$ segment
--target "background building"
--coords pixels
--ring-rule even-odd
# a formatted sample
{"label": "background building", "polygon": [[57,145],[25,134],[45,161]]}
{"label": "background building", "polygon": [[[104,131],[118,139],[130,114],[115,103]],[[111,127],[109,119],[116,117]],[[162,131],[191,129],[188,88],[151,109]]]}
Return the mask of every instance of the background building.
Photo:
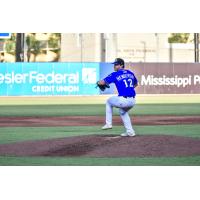
{"label": "background building", "polygon": [[120,57],[124,58],[128,62],[194,62],[194,53],[193,34],[189,34],[188,43],[169,43],[168,40],[171,34],[165,33],[110,33],[104,34],[98,33],[68,34],[70,33],[65,34],[63,33],[61,37],[61,61],[63,62],[67,61],[82,62],[80,61],[87,62],[112,61],[115,57]]}
{"label": "background building", "polygon": [[[108,62],[113,61],[114,58],[119,57],[124,58],[126,62],[194,62],[194,34],[190,33],[112,33],[40,33],[24,33],[22,38],[22,43],[20,55],[23,59],[20,61],[31,62]],[[6,39],[0,39],[0,58],[1,62],[16,62],[16,54],[17,51],[16,44],[18,34],[12,33],[10,38]]]}

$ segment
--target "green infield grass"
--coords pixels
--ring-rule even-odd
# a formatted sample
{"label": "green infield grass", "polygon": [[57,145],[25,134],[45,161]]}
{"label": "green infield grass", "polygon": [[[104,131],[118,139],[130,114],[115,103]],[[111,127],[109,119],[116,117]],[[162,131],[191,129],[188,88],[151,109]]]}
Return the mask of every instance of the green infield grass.
{"label": "green infield grass", "polygon": [[[103,131],[100,126],[67,126],[63,127],[9,127],[0,127],[0,144],[15,142],[31,140],[38,140],[54,138],[59,138],[73,136],[81,135],[104,134],[115,134],[117,135],[124,131],[123,126],[114,126],[113,129]],[[150,135],[152,134],[157,135],[161,134],[164,135],[172,135],[192,137],[200,138],[200,127],[199,123],[194,125],[174,125],[140,126],[133,126],[138,135]]]}
{"label": "green infield grass", "polygon": [[75,158],[71,158],[73,157],[65,158],[60,158],[52,157],[54,158],[40,157],[36,157],[32,158],[28,157],[1,157],[0,155],[0,165],[5,166],[199,166],[200,164],[200,156],[184,157],[177,157],[167,158],[163,157],[159,158],[132,158],[134,157],[128,158]]}
{"label": "green infield grass", "polygon": [[[77,116],[82,116],[84,112],[85,116],[89,115],[96,116],[101,116],[105,115],[105,105],[100,104],[82,105],[78,104],[76,105],[18,105],[0,106],[0,117],[5,117],[5,116],[9,117],[14,116],[70,116],[74,115]],[[199,115],[200,111],[200,104],[195,103],[197,104],[136,104],[134,108],[130,110],[130,114],[135,115],[195,115]],[[114,109],[114,115],[118,115],[118,109]]]}

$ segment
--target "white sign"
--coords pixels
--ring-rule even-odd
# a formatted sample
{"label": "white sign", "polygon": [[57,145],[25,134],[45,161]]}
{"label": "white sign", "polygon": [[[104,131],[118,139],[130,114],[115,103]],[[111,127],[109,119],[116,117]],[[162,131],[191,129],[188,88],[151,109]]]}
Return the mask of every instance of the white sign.
{"label": "white sign", "polygon": [[11,33],[0,33],[0,39],[9,39],[11,37]]}
{"label": "white sign", "polygon": [[64,83],[64,84],[68,83],[73,84],[78,84],[79,82],[79,74],[77,71],[76,73],[62,74],[53,72],[47,74],[39,73],[36,71],[31,71],[28,73],[14,73],[16,72],[8,73],[4,74],[0,73],[0,84],[4,84],[2,83],[9,84],[15,84],[29,83],[33,83],[31,82],[35,81],[39,84],[45,84],[43,83],[50,84],[60,84]]}
{"label": "white sign", "polygon": [[82,71],[82,80],[84,84],[93,84],[97,82],[96,77],[96,69],[94,68],[83,68]]}
{"label": "white sign", "polygon": [[158,86],[169,86],[186,87],[188,85],[195,85],[200,84],[200,76],[198,75],[190,76],[192,75],[190,75],[186,77],[180,77],[176,75],[177,76],[172,77],[168,77],[164,75],[161,77],[156,77],[153,75],[148,75],[146,78],[145,75],[142,75],[141,78],[141,85]]}

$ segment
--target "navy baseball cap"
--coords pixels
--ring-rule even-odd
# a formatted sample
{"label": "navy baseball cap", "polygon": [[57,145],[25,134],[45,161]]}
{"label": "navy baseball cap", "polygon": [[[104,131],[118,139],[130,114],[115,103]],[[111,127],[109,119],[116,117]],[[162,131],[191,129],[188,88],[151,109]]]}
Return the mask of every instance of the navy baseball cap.
{"label": "navy baseball cap", "polygon": [[120,58],[116,58],[114,62],[111,64],[118,65],[123,65],[124,67],[125,63],[124,60]]}

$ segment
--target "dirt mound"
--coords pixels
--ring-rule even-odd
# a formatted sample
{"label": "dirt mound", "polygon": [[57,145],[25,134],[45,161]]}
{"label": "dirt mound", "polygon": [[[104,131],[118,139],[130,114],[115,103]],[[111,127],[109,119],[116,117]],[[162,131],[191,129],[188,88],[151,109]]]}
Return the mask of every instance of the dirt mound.
{"label": "dirt mound", "polygon": [[41,156],[72,157],[76,156],[87,157],[158,157],[185,156],[200,155],[200,140],[193,138],[176,136],[164,135],[151,135],[147,136],[141,135],[134,137],[122,137],[115,135],[91,135],[89,136],[85,136],[69,137],[57,139],[44,140],[38,141],[28,141],[9,144],[4,144],[0,145],[0,155],[25,156]]}
{"label": "dirt mound", "polygon": [[[49,127],[58,126],[92,126],[103,125],[105,122],[105,117],[103,116],[64,116],[60,117],[0,117],[0,127],[34,127],[51,126]],[[150,115],[146,116],[133,116],[131,120],[132,120],[133,124],[138,125],[165,125],[186,124],[200,124],[200,116],[167,116],[153,115]],[[122,122],[119,116],[114,116],[113,119],[113,125],[122,125]]]}

